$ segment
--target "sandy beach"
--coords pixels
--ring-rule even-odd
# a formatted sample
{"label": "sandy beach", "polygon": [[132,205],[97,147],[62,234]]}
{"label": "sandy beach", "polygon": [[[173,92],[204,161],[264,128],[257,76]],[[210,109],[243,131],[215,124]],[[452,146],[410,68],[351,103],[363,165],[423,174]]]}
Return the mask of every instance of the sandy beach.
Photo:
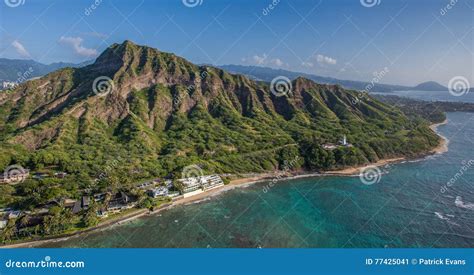
{"label": "sandy beach", "polygon": [[[179,205],[184,205],[197,202],[208,199],[212,197],[236,188],[246,187],[256,183],[274,180],[280,181],[311,177],[326,176],[356,176],[360,174],[360,171],[366,168],[376,166],[382,166],[393,163],[398,163],[407,159],[403,157],[383,159],[370,164],[330,171],[318,172],[309,172],[305,171],[295,172],[283,172],[279,171],[259,174],[254,174],[248,175],[231,180],[229,184],[200,193],[186,198],[182,198],[161,206],[161,207],[153,211],[149,211],[145,209],[139,209],[126,215],[110,220],[104,222],[95,227],[86,229],[72,233],[63,236],[53,237],[45,239],[24,242],[2,246],[0,248],[11,248],[34,247],[47,243],[61,241],[87,234],[94,231],[107,229],[111,226],[118,225],[146,216],[155,215],[163,211]],[[447,119],[443,122],[431,125],[430,128],[434,131],[441,137],[440,144],[431,150],[428,154],[440,154],[448,151],[448,146],[449,140],[437,132],[437,127],[447,123]]]}
{"label": "sandy beach", "polygon": [[448,151],[448,147],[449,141],[446,137],[440,134],[437,130],[438,127],[440,126],[448,123],[448,121],[447,119],[443,121],[443,122],[430,125],[430,128],[437,133],[440,138],[441,136],[441,139],[440,144],[431,151],[431,153],[435,154],[439,154],[444,153]]}

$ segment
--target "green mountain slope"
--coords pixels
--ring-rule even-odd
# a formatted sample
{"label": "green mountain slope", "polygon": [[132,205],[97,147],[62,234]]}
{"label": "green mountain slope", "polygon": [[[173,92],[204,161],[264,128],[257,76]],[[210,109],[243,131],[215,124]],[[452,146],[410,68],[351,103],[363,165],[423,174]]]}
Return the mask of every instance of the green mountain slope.
{"label": "green mountain slope", "polygon": [[[176,55],[126,41],[111,46],[98,57],[95,63],[82,68],[66,68],[51,73],[41,78],[23,83],[14,90],[0,94],[0,131],[1,135],[0,170],[15,163],[34,170],[49,169],[69,172],[79,187],[111,184],[113,175],[120,178],[120,184],[130,183],[140,179],[181,173],[182,167],[196,163],[207,173],[215,172],[224,173],[259,172],[285,168],[293,159],[292,169],[303,168],[317,170],[331,169],[376,161],[381,158],[400,156],[412,156],[425,152],[438,143],[438,138],[427,126],[427,121],[411,121],[400,111],[368,96],[333,85],[321,85],[304,78],[297,78],[291,82],[292,91],[285,96],[275,96],[271,91],[268,83],[253,81],[241,75],[232,75],[220,69],[207,66],[197,66]],[[106,83],[111,89],[105,94],[94,92],[94,80],[100,77],[109,77],[113,84]],[[345,134],[354,147],[340,147],[334,150],[323,150],[322,145],[326,143],[337,143]],[[91,181],[105,173],[110,179],[103,182]]]}

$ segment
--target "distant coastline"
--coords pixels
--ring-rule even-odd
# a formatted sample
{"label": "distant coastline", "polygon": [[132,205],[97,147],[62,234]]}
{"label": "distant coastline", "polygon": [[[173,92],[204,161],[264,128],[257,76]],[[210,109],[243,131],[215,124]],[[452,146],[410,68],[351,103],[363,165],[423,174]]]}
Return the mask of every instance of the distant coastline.
{"label": "distant coastline", "polygon": [[[364,168],[376,166],[376,167],[394,163],[398,163],[408,159],[404,157],[398,157],[394,158],[382,159],[374,163],[341,169],[321,172],[305,172],[285,173],[285,175],[269,172],[267,173],[255,174],[232,180],[227,185],[206,191],[196,195],[176,200],[170,203],[162,205],[157,209],[153,211],[143,209],[139,209],[129,214],[106,221],[96,226],[64,235],[51,237],[37,240],[21,242],[2,246],[0,248],[30,248],[39,246],[48,243],[52,243],[66,240],[93,232],[106,229],[112,226],[119,225],[137,219],[141,217],[155,215],[163,211],[179,205],[185,205],[198,202],[212,197],[236,188],[246,187],[257,183],[275,180],[280,181],[292,180],[302,178],[326,176],[358,176]],[[447,124],[448,120],[430,125],[430,127],[440,138],[440,142],[436,147],[429,151],[426,155],[441,154],[448,151],[449,140],[438,132],[437,128],[442,125]]]}

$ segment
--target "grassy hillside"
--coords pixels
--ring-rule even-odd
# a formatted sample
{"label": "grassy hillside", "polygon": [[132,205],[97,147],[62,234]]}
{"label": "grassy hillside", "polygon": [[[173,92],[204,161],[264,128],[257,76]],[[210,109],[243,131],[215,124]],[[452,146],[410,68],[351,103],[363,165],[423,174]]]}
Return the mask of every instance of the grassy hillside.
{"label": "grassy hillside", "polygon": [[[66,68],[21,85],[15,90],[0,94],[0,170],[15,163],[35,171],[64,171],[69,174],[65,179],[43,180],[27,180],[16,188],[1,186],[3,197],[0,205],[19,204],[32,206],[66,196],[78,197],[85,192],[110,188],[128,189],[135,182],[153,177],[180,176],[182,168],[193,163],[202,167],[205,173],[238,173],[261,172],[285,168],[291,161],[293,169],[326,170],[374,162],[382,158],[419,155],[438,144],[438,138],[428,127],[428,121],[410,119],[399,110],[361,93],[344,89],[336,85],[321,85],[304,78],[297,78],[291,82],[292,90],[284,96],[274,96],[268,83],[253,81],[241,75],[232,75],[220,69],[207,66],[197,66],[176,55],[126,42],[110,46],[92,65],[81,68]],[[95,79],[106,76],[111,79],[106,95],[93,90]],[[321,146],[326,143],[336,143],[345,135],[352,146],[326,150]],[[36,190],[34,196],[28,195],[31,190]]]}

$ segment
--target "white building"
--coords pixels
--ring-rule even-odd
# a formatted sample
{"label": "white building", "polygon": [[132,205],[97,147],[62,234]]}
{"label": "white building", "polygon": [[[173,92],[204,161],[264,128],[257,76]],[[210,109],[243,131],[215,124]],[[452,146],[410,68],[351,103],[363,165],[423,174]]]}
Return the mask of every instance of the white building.
{"label": "white building", "polygon": [[183,185],[183,189],[182,191],[184,194],[192,192],[197,194],[198,193],[215,188],[225,185],[219,175],[208,175],[206,176],[194,177],[181,179],[177,180]]}
{"label": "white building", "polygon": [[164,197],[168,195],[169,191],[165,186],[159,186],[161,187],[154,188],[150,190],[147,191],[147,194],[151,197],[155,198],[160,197]]}
{"label": "white building", "polygon": [[201,184],[199,178],[201,177],[193,177],[189,178],[179,179],[178,181],[182,184],[183,188],[182,192],[185,193],[187,193],[195,191],[199,189],[201,189]]}
{"label": "white building", "polygon": [[8,219],[2,218],[0,218],[0,229],[2,229],[6,227],[8,223]]}
{"label": "white building", "polygon": [[346,135],[344,135],[342,140],[340,142],[341,145],[347,147],[352,147],[352,144],[351,144],[347,142],[347,138]]}
{"label": "white building", "polygon": [[224,184],[220,176],[216,175],[209,175],[211,176],[206,176],[200,177],[201,183],[203,189],[206,190],[212,189],[221,186],[225,185]]}

